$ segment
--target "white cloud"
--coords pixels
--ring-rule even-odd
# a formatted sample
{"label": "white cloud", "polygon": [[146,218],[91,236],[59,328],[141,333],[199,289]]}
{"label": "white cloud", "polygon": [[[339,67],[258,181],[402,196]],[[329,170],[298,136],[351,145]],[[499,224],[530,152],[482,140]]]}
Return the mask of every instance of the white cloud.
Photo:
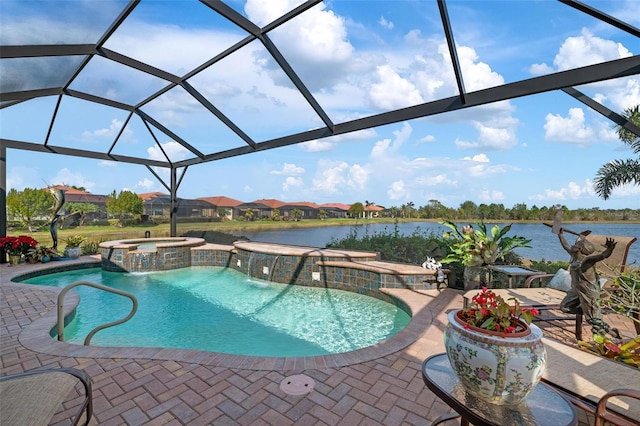
{"label": "white cloud", "polygon": [[282,186],[284,192],[285,191],[286,192],[294,188],[299,188],[303,187],[303,179],[299,177],[294,177],[290,176],[285,179],[285,180]]}
{"label": "white cloud", "polygon": [[462,172],[465,176],[478,177],[486,177],[494,175],[504,174],[510,171],[519,171],[518,167],[502,164],[490,165],[491,162],[489,158],[486,154],[479,154],[472,157],[465,157],[462,159],[463,167]]}
{"label": "white cloud", "polygon": [[186,158],[190,155],[190,151],[185,148],[179,143],[174,141],[170,141],[162,144],[162,150],[156,145],[147,148],[148,158],[155,160],[166,161],[167,159],[162,151],[164,151],[167,155],[171,161],[176,161],[181,160]]}
{"label": "white cloud", "polygon": [[612,87],[609,87],[606,97],[610,102],[612,106],[616,111],[620,112],[625,109],[640,105],[640,78],[625,78],[627,79],[614,80]]}
{"label": "white cloud", "polygon": [[389,29],[393,29],[394,27],[394,26],[393,22],[389,21],[388,21],[382,16],[381,16],[378,22],[383,28]]}
{"label": "white cloud", "polygon": [[299,145],[302,150],[309,152],[324,152],[329,151],[334,148],[335,143],[329,140],[324,140],[326,139],[320,140],[316,139]]}
{"label": "white cloud", "polygon": [[334,136],[323,139],[318,139],[297,145],[306,152],[323,152],[332,150],[337,145],[343,142],[347,142],[357,140],[367,140],[376,137],[377,134],[375,129],[366,129]]}
{"label": "white cloud", "polygon": [[471,157],[463,157],[464,162],[465,161],[472,161],[477,162],[488,163],[491,161],[490,160],[486,154],[478,154]]}
{"label": "white cloud", "polygon": [[554,69],[546,64],[542,63],[543,64],[534,64],[530,66],[529,71],[531,74],[536,75],[550,74],[550,73],[554,72]]}
{"label": "white cloud", "polygon": [[136,184],[136,188],[142,188],[146,191],[148,191],[154,187],[155,183],[155,182],[147,178],[144,178],[144,179],[140,181]]}
{"label": "white cloud", "polygon": [[422,186],[434,186],[446,184],[450,185],[455,183],[455,181],[451,180],[444,174],[440,174],[433,176],[422,176],[416,179],[416,183]]}
{"label": "white cloud", "polygon": [[480,200],[492,202],[505,200],[504,199],[504,194],[502,191],[494,190],[490,191],[486,189],[484,189],[480,192],[479,196]]}
{"label": "white cloud", "polygon": [[105,160],[100,160],[99,162],[98,160],[98,166],[101,167],[116,167],[118,162]]}
{"label": "white cloud", "polygon": [[412,128],[410,124],[406,122],[404,122],[401,129],[393,131],[395,138],[392,140],[387,138],[377,142],[371,152],[372,159],[382,159],[389,160],[398,153],[398,152],[404,144],[410,137],[412,133]]}
{"label": "white cloud", "polygon": [[371,101],[375,107],[384,110],[396,109],[422,103],[424,102],[419,90],[410,80],[402,77],[388,65],[377,66],[376,76],[377,74],[377,83],[372,84],[369,93]]}
{"label": "white cloud", "polygon": [[82,173],[77,172],[73,172],[66,168],[62,168],[64,169],[59,170],[56,174],[52,179],[51,184],[63,184],[69,186],[84,187],[89,193],[96,184],[84,177]]}
{"label": "white cloud", "polygon": [[529,71],[533,74],[540,74],[550,72],[567,70],[621,58],[632,56],[631,52],[621,44],[613,41],[594,36],[592,32],[585,28],[583,28],[580,36],[568,37],[560,47],[557,54],[555,55],[552,67],[545,63],[532,65]]}
{"label": "white cloud", "polygon": [[312,182],[315,191],[325,195],[331,195],[343,192],[347,190],[363,190],[366,186],[369,176],[369,172],[362,166],[357,164],[351,165],[343,161],[320,160],[318,163],[316,174]]}
{"label": "white cloud", "polygon": [[341,189],[340,186],[345,186],[347,179],[345,176],[349,168],[348,164],[342,161],[337,161],[319,160],[316,175],[312,182],[315,190],[325,195],[330,195],[338,193]]}
{"label": "white cloud", "polygon": [[591,180],[586,179],[583,185],[572,181],[568,183],[565,187],[553,189],[546,189],[543,193],[535,194],[529,197],[529,199],[537,201],[561,201],[582,199],[586,196],[593,196],[595,193],[593,189],[593,184]]}
{"label": "white cloud", "polygon": [[[305,76],[308,86],[313,90],[329,86],[343,78],[345,69],[350,65],[354,49],[349,41],[344,19],[331,10],[327,10],[327,5],[321,3],[307,11],[281,28],[272,31],[269,35],[283,52],[287,52],[287,58],[293,67],[299,74]],[[245,5],[245,11],[250,19],[259,25],[266,25],[300,3],[285,0],[277,1],[249,0]],[[281,72],[269,73],[275,81],[283,85],[290,85],[289,79],[283,79]],[[274,64],[271,58],[259,58],[267,73],[271,71]]]}
{"label": "white cloud", "polygon": [[[166,161],[165,152],[170,161],[178,161],[186,158],[190,155],[190,151],[185,148],[179,143],[174,141],[170,141],[162,144],[162,150],[156,144],[147,148],[148,158],[153,160]],[[165,179],[169,177],[170,168],[160,167],[153,167],[153,170],[161,177]]]}
{"label": "white cloud", "polygon": [[[493,71],[489,65],[483,62],[479,61],[479,57],[473,48],[466,46],[459,46],[457,50],[461,66],[466,91],[475,91],[504,84],[504,78],[499,74]],[[444,42],[439,48],[442,52],[446,51],[448,56],[448,50]],[[451,62],[450,56],[447,62]]]}
{"label": "white cloud", "polygon": [[549,113],[546,117],[546,124],[544,125],[545,133],[545,140],[572,143],[582,146],[588,145],[594,139],[594,132],[592,128],[588,127],[585,123],[584,111],[580,108],[570,108],[568,117],[565,118],[559,115]]}
{"label": "white cloud", "polygon": [[[84,131],[81,135],[81,140],[88,142],[107,140],[114,140],[118,134],[125,122],[114,118],[111,122],[108,128],[97,129],[93,131]],[[120,137],[119,141],[133,141],[133,132],[128,128],[126,128]]]}
{"label": "white cloud", "polygon": [[367,183],[369,175],[369,172],[366,171],[365,168],[355,163],[349,170],[348,185],[355,189],[364,189]]}
{"label": "white cloud", "polygon": [[638,197],[640,197],[640,185],[636,185],[630,183],[617,187],[612,190],[611,197],[629,197],[633,201],[637,201]]}
{"label": "white cloud", "polygon": [[435,142],[436,139],[435,136],[431,135],[427,135],[419,139],[418,140],[419,143],[426,143]]}
{"label": "white cloud", "polygon": [[475,142],[470,142],[456,139],[455,143],[457,147],[465,149],[473,148],[478,149],[503,150],[509,149],[515,146],[517,143],[514,131],[509,128],[498,128],[486,126],[479,122],[473,122],[474,126],[479,132],[478,140]]}
{"label": "white cloud", "polygon": [[595,36],[587,29],[583,28],[580,36],[574,37],[568,37],[560,48],[558,53],[554,59],[554,66],[559,71],[576,68],[621,58],[633,56],[622,44]]}
{"label": "white cloud", "polygon": [[273,170],[269,173],[271,174],[280,175],[299,175],[304,173],[305,169],[304,168],[291,163],[284,163],[283,168],[280,170]]}
{"label": "white cloud", "polygon": [[410,198],[410,192],[405,189],[405,183],[401,180],[392,182],[387,191],[387,194],[391,200],[405,200]]}
{"label": "white cloud", "polygon": [[[552,67],[545,63],[532,65],[528,71],[535,75],[546,74],[590,65],[632,56],[631,52],[621,43],[595,36],[590,30],[583,28],[580,36],[568,37],[560,47],[554,58]],[[636,77],[628,77],[626,78],[616,79],[588,85],[587,88],[607,88],[607,95],[596,93],[591,96],[599,102],[606,100],[610,101],[612,109],[619,111],[640,104],[640,80]]]}
{"label": "white cloud", "polygon": [[375,144],[371,152],[371,158],[378,158],[387,159],[387,153],[391,144],[391,138],[386,138],[375,143]]}

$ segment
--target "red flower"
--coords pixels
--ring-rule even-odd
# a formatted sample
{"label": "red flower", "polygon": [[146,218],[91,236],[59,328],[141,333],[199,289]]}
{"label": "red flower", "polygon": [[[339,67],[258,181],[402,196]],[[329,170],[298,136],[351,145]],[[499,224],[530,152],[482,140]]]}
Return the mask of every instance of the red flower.
{"label": "red flower", "polygon": [[34,238],[24,235],[16,237],[4,237],[0,238],[0,244],[9,255],[18,255],[27,254],[30,248],[35,248],[38,243]]}
{"label": "red flower", "polygon": [[505,333],[514,333],[519,331],[518,326],[519,321],[523,321],[528,324],[532,321],[534,316],[538,314],[538,310],[534,308],[522,308],[516,298],[508,299],[514,301],[514,306],[510,305],[500,296],[483,286],[482,290],[472,298],[472,301],[468,308],[461,311],[460,316],[465,322],[465,328],[473,326],[488,330],[493,330]]}

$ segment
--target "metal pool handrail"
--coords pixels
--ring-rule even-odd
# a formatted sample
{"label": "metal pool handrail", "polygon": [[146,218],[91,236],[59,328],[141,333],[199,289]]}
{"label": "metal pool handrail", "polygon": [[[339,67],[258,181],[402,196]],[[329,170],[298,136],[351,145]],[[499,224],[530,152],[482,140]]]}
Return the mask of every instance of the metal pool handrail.
{"label": "metal pool handrail", "polygon": [[133,304],[131,312],[125,318],[104,324],[93,329],[87,336],[84,341],[84,345],[88,346],[91,339],[97,332],[103,329],[124,323],[133,317],[137,310],[138,304],[136,297],[130,293],[88,281],[82,280],[69,284],[59,293],[57,301],[57,321],[58,341],[64,341],[64,314],[63,312],[64,298],[67,292],[73,288],[82,285],[84,285],[109,292],[127,297],[131,300]]}

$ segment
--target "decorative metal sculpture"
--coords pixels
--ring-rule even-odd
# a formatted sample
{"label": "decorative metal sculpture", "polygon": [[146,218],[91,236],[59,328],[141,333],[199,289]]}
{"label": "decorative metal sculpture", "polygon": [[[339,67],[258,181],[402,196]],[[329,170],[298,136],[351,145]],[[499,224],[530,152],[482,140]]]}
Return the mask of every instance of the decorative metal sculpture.
{"label": "decorative metal sculpture", "polygon": [[57,236],[57,226],[58,222],[63,215],[58,214],[65,202],[65,196],[63,191],[54,187],[49,186],[48,188],[54,199],[54,203],[51,209],[51,213],[50,232],[52,237],[53,243],[52,249],[56,250],[58,241]]}
{"label": "decorative metal sculpture", "polygon": [[563,236],[563,228],[559,228],[557,233],[562,247],[570,254],[569,269],[571,277],[571,288],[561,303],[561,307],[565,312],[574,313],[584,313],[587,322],[592,326],[592,333],[603,335],[609,333],[619,338],[618,330],[609,326],[603,319],[602,312],[598,301],[601,291],[599,275],[595,267],[596,263],[610,257],[617,243],[611,238],[607,238],[604,245],[605,250],[600,253],[594,253],[595,249],[594,245],[586,239],[587,231],[579,234],[574,244],[570,245]]}

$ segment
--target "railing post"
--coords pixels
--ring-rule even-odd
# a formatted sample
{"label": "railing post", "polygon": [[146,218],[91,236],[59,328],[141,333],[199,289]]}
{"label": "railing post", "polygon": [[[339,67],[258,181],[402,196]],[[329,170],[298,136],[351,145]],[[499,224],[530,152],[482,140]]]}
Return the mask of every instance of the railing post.
{"label": "railing post", "polygon": [[138,304],[137,299],[133,294],[99,284],[88,281],[78,281],[68,285],[59,293],[57,301],[57,323],[58,341],[64,341],[64,298],[67,292],[73,288],[82,285],[84,285],[116,294],[127,297],[131,300],[133,305],[130,313],[125,318],[104,324],[93,329],[85,338],[84,345],[88,346],[91,339],[97,332],[103,329],[117,325],[125,322],[132,318],[137,311]]}

